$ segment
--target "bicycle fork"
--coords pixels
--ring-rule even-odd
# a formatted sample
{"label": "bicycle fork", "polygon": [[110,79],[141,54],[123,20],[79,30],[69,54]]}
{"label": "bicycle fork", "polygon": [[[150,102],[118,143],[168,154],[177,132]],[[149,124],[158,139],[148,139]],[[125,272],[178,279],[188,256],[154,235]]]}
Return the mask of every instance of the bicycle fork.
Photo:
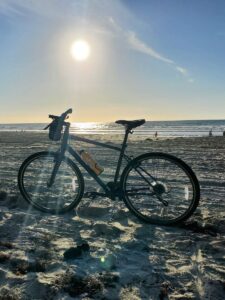
{"label": "bicycle fork", "polygon": [[69,134],[69,129],[70,125],[69,123],[65,123],[67,124],[66,127],[63,137],[62,143],[60,149],[57,154],[54,160],[54,164],[55,163],[52,171],[51,176],[48,182],[47,183],[47,187],[50,188],[54,184],[57,172],[58,172],[59,168],[64,157],[64,155],[67,149],[67,146]]}
{"label": "bicycle fork", "polygon": [[47,182],[47,186],[48,188],[52,187],[55,181],[56,176],[62,161],[63,157],[61,153],[59,153],[54,160],[54,165],[50,178]]}

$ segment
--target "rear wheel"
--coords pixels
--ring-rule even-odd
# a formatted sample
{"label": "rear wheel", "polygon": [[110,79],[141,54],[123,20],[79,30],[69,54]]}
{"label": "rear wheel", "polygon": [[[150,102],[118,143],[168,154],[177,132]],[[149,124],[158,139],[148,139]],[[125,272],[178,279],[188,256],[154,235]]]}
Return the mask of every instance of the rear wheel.
{"label": "rear wheel", "polygon": [[52,172],[57,160],[57,154],[52,152],[40,152],[32,155],[24,161],[20,168],[18,176],[18,183],[22,196],[33,206],[42,211],[52,213],[63,213],[70,210],[78,205],[78,204],[82,198],[84,190],[84,182],[83,177],[78,167],[68,158],[64,157],[59,167],[53,184],[49,187],[49,182]]}
{"label": "rear wheel", "polygon": [[170,155],[162,153],[147,153],[136,158],[130,162],[124,170],[121,179],[121,184],[123,191],[123,199],[128,208],[140,219],[146,222],[156,224],[169,225],[176,224],[185,220],[193,213],[199,203],[200,193],[199,183],[194,173],[189,166],[185,164],[182,160]]}

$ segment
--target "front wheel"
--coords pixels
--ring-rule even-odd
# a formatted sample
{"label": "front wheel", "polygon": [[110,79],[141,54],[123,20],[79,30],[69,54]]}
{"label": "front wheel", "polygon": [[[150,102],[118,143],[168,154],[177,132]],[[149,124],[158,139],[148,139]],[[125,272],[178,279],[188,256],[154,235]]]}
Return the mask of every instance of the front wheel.
{"label": "front wheel", "polygon": [[167,225],[176,224],[185,220],[193,213],[199,203],[200,195],[200,189],[198,181],[194,173],[188,165],[187,165],[181,160],[171,155],[160,153],[147,153],[142,155],[141,155],[131,161],[124,170],[121,176],[121,185],[123,192],[123,199],[129,210],[135,214],[140,219],[146,222],[154,224]]}
{"label": "front wheel", "polygon": [[83,177],[78,167],[69,159],[65,157],[61,161],[54,178],[54,180],[50,185],[49,182],[51,181],[53,170],[58,161],[58,157],[56,153],[52,152],[39,152],[30,156],[24,161],[19,170],[18,177],[18,183],[20,191],[24,198],[34,207],[42,211],[50,213],[63,213],[70,210],[78,205],[83,195],[84,189],[84,182]]}

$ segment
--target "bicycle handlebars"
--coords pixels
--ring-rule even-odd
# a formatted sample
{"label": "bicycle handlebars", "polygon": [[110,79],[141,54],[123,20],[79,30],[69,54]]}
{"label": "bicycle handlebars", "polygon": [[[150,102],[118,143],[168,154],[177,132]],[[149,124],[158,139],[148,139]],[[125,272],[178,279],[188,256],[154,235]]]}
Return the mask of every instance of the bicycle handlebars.
{"label": "bicycle handlebars", "polygon": [[[72,113],[72,108],[70,108],[59,116],[51,115],[50,113],[49,118],[53,119],[53,123],[56,119],[61,125],[64,125],[64,122],[67,117],[67,115]],[[49,128],[49,127],[52,123],[51,121],[51,123],[47,125],[44,129],[45,130]]]}
{"label": "bicycle handlebars", "polygon": [[71,108],[69,109],[63,113],[62,112],[61,116],[59,116],[51,115],[50,113],[49,118],[55,119],[60,118],[62,118],[64,121],[66,119],[67,115],[72,113],[72,109]]}

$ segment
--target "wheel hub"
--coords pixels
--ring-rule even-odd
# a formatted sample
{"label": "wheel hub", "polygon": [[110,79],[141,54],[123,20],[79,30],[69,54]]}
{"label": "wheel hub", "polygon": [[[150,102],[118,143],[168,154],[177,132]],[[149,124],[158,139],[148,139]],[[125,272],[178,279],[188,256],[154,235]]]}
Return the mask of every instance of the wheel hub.
{"label": "wheel hub", "polygon": [[168,190],[167,186],[163,183],[159,181],[153,186],[153,188],[154,192],[159,195],[161,195],[168,192]]}

